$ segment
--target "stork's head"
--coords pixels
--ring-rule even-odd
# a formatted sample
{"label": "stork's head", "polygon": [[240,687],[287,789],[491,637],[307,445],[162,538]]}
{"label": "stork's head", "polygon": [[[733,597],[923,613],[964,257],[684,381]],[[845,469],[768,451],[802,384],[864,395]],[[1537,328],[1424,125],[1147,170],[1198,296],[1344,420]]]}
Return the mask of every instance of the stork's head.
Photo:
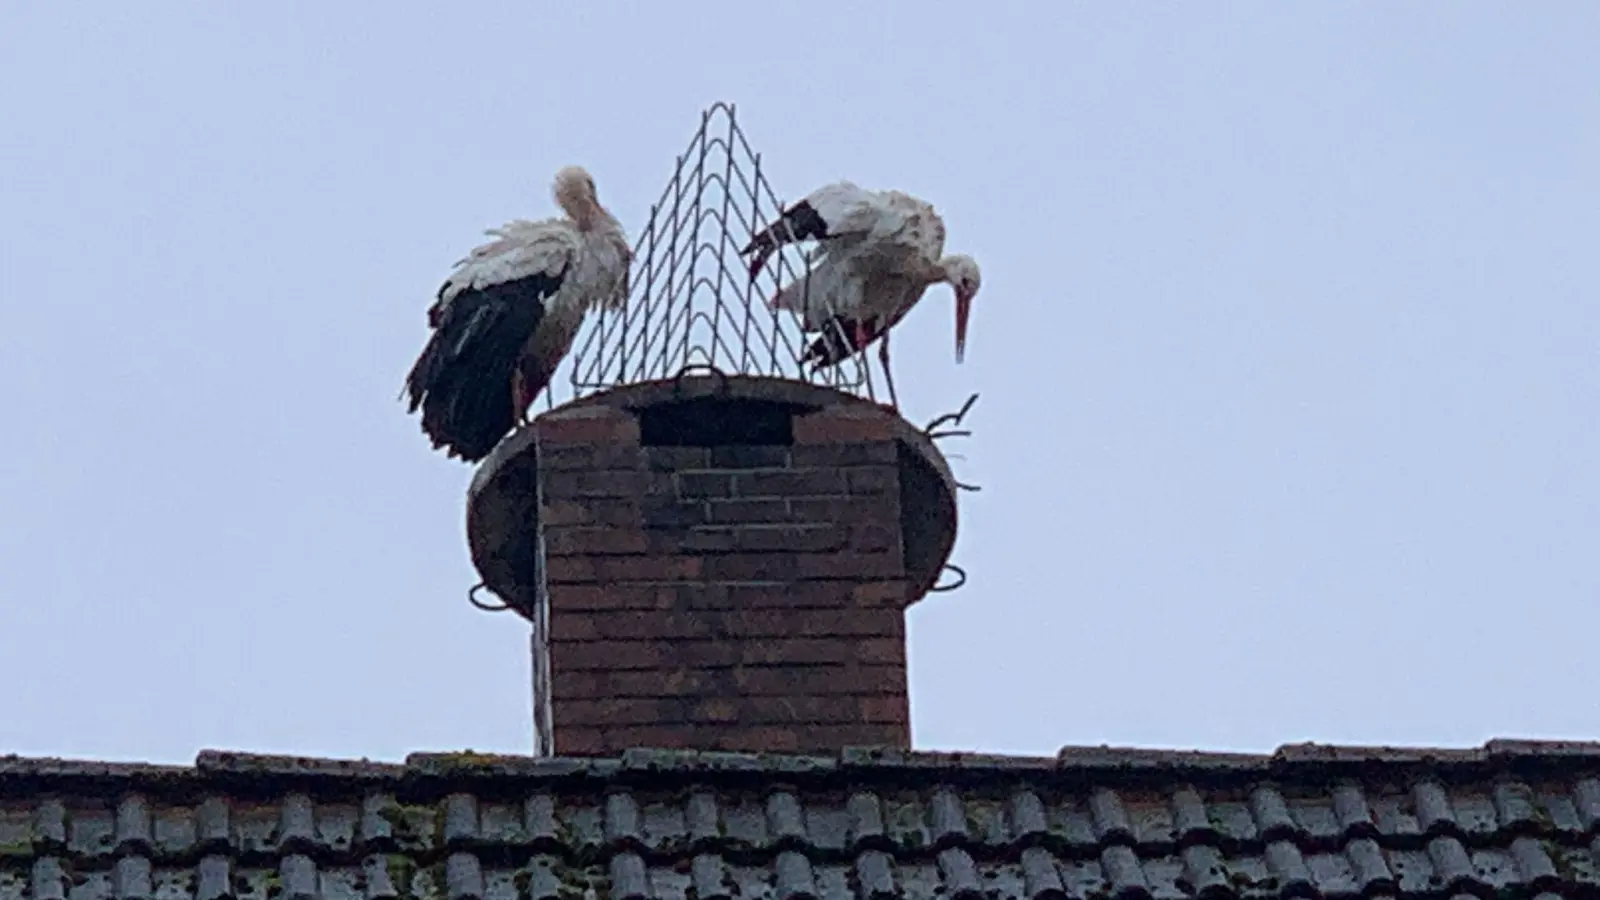
{"label": "stork's head", "polygon": [[979,267],[975,260],[963,253],[946,257],[940,263],[946,281],[952,285],[956,300],[956,359],[959,364],[963,359],[971,303],[981,286],[981,275]]}
{"label": "stork's head", "polygon": [[553,188],[554,198],[558,205],[583,228],[592,224],[598,216],[600,209],[593,179],[586,170],[578,166],[568,166],[561,169],[555,177]]}

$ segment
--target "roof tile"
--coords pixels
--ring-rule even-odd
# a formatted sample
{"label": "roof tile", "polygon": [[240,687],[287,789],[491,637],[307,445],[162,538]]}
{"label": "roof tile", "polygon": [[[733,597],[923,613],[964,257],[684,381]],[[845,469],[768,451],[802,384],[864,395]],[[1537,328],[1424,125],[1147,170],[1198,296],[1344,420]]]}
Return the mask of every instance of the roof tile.
{"label": "roof tile", "polygon": [[403,765],[206,752],[194,768],[7,759],[0,761],[0,900],[268,900],[414,897],[444,900],[881,900],[1254,900],[1258,898],[1396,898],[1592,896],[1600,889],[1600,755],[1566,743],[1549,756],[1528,742],[1497,742],[1478,752],[1295,747],[1267,756],[1072,749],[1053,760],[855,750],[833,758],[639,751],[611,760],[535,760],[467,754],[415,754]]}

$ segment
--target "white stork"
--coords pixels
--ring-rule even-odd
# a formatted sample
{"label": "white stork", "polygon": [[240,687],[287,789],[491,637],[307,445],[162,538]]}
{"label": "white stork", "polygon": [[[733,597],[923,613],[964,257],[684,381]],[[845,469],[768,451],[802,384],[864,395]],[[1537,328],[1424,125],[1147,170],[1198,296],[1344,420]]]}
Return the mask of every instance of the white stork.
{"label": "white stork", "polygon": [[534,221],[519,219],[485,232],[495,239],[472,250],[443,284],[427,314],[432,334],[406,379],[410,413],[422,409],[422,428],[436,447],[469,463],[483,459],[519,421],[526,422],[526,411],[568,351],[588,309],[595,304],[615,308],[626,302],[631,248],[620,223],[599,203],[592,178],[583,168],[573,166],[556,173],[553,196],[567,216]]}
{"label": "white stork", "polygon": [[967,255],[943,255],[945,228],[942,219],[927,202],[898,191],[868,191],[844,180],[818,189],[783,212],[779,219],[755,235],[740,254],[753,255],[750,268],[752,281],[781,244],[814,238],[819,244],[807,257],[809,271],[776,293],[769,305],[801,314],[803,330],[821,334],[807,349],[801,361],[814,361],[814,370],[836,364],[881,338],[879,353],[892,408],[898,406],[889,360],[889,332],[935,283],[949,283],[955,291],[956,361],[963,361],[970,306],[982,283],[978,264]]}

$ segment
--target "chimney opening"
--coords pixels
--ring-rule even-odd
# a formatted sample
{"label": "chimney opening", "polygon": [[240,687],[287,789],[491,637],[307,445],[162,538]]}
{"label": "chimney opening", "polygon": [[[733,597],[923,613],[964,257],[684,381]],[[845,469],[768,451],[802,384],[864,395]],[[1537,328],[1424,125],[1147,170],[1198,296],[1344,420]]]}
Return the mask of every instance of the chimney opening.
{"label": "chimney opening", "polygon": [[793,444],[793,419],[796,414],[807,411],[805,406],[757,399],[704,397],[649,406],[637,410],[641,445],[647,447],[689,446],[694,447],[744,446],[788,446]]}

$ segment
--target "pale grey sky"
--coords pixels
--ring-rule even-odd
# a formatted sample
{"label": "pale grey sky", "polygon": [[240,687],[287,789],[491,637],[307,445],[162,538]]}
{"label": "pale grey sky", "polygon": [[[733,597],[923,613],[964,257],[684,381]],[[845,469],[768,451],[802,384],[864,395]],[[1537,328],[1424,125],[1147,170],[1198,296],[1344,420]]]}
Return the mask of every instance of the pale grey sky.
{"label": "pale grey sky", "polygon": [[461,506],[471,470],[434,453],[394,396],[425,335],[423,311],[443,275],[489,224],[549,213],[548,180],[560,164],[584,163],[625,225],[637,230],[708,103],[732,100],[779,193],[792,198],[837,177],[920,193],[947,215],[949,245],[984,264],[966,365],[952,364],[949,290],[934,290],[895,342],[902,405],[919,422],[981,391],[960,471],[986,489],[964,497],[957,560],[972,581],[909,614],[916,745],[1044,754],[1067,742],[1262,750],[1290,740],[1471,744],[1493,735],[1594,737],[1600,715],[1592,684],[1600,589],[1600,3],[880,3],[82,3],[0,4],[0,383],[8,387],[0,473],[0,653],[8,685],[0,751],[185,762],[201,747],[396,759],[412,749],[526,752],[530,745],[527,634],[516,619],[471,610]]}

